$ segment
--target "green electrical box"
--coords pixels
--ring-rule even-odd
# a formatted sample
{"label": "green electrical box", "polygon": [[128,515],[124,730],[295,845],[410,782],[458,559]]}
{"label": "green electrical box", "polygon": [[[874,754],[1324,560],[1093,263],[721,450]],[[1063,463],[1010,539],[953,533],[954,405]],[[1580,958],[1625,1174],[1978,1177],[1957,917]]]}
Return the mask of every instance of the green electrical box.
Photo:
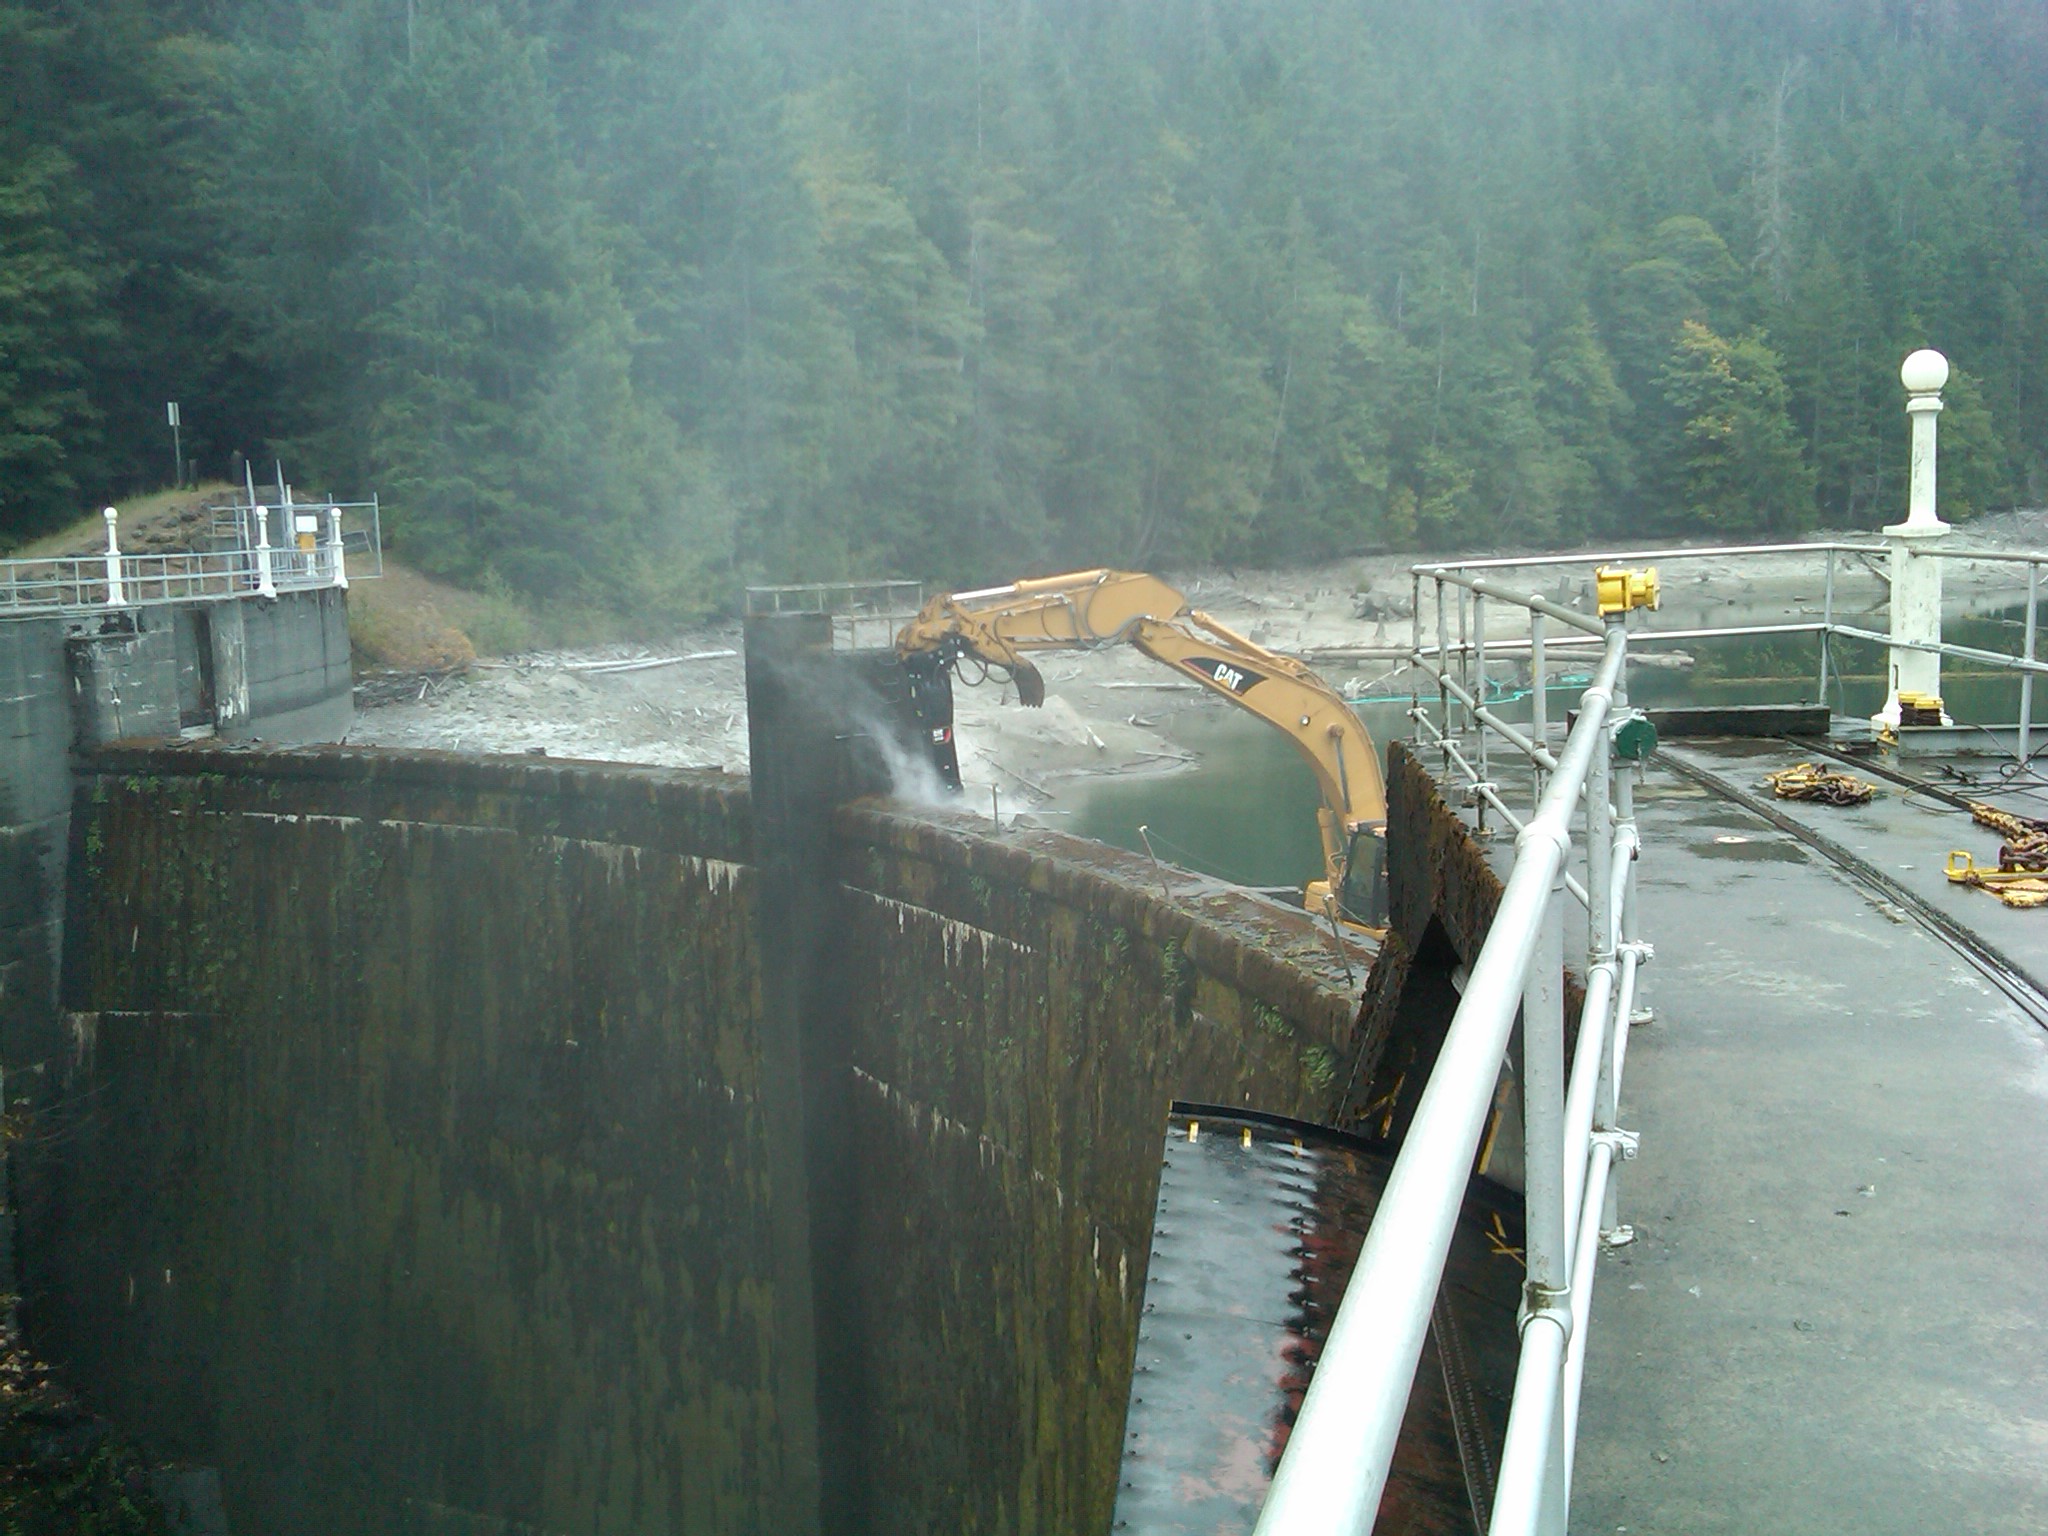
{"label": "green electrical box", "polygon": [[1633,711],[1616,729],[1613,739],[1613,752],[1617,759],[1636,762],[1645,762],[1656,749],[1658,742],[1656,729],[1646,715]]}

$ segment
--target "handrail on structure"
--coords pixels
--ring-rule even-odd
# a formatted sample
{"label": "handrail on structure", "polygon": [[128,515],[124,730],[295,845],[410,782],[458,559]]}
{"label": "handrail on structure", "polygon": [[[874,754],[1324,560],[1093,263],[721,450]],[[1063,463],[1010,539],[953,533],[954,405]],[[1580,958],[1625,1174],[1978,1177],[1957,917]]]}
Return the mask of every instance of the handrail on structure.
{"label": "handrail on structure", "polygon": [[[1632,647],[1709,640],[1811,634],[1818,642],[1816,701],[1825,703],[1834,671],[1832,643],[1844,639],[1884,646],[1890,654],[1889,699],[1872,724],[1891,730],[1901,724],[1900,694],[1916,692],[1940,701],[1940,659],[1949,658],[2014,673],[2020,683],[2015,758],[2024,764],[2034,755],[2034,679],[2048,671],[2037,645],[2044,570],[2048,570],[2048,550],[1995,551],[1941,547],[1943,524],[1933,531],[1890,529],[1891,545],[1869,546],[1836,541],[1810,543],[1501,558],[1410,567],[1419,635],[1409,657],[1434,657],[1445,703],[1458,702],[1476,719],[1483,697],[1467,697],[1455,679],[1447,687],[1441,680],[1454,657],[1467,684],[1491,656],[1532,656],[1532,683],[1539,674],[1543,643],[1528,637],[1488,633],[1483,604],[1489,595],[1539,613],[1578,632],[1550,637],[1549,646],[1562,651],[1599,644],[1598,624],[1586,613],[1536,595],[1509,593],[1485,573],[1519,567],[1554,567],[1572,562],[1612,565],[1653,556],[1664,564],[1708,556],[1719,558],[1822,553],[1826,558],[1818,620],[1631,630]],[[1938,567],[1953,562],[1987,562],[2025,569],[2025,608],[2018,654],[1957,644],[1942,638]],[[1883,631],[1837,618],[1838,555],[1890,554],[1890,626]],[[1437,644],[1426,648],[1419,641],[1424,582],[1433,583],[1437,598]],[[1369,648],[1338,648],[1313,653],[1323,657],[1364,655]],[[1447,616],[1456,615],[1457,633],[1451,634]],[[1457,596],[1454,604],[1444,602],[1447,588]]]}
{"label": "handrail on structure", "polygon": [[[2037,654],[2042,575],[2048,552],[1944,547],[1953,529],[1937,515],[1937,422],[1950,373],[1949,360],[1929,348],[1910,353],[1900,368],[1911,437],[1905,520],[1882,529],[1884,543],[1873,545],[1840,540],[1624,551],[1597,557],[1581,554],[1510,556],[1419,564],[1411,568],[1417,629],[1414,657],[1420,661],[1420,597],[1425,577],[1436,584],[1439,670],[1452,654],[1442,600],[1446,584],[1460,588],[1458,652],[1483,684],[1472,691],[1483,698],[1484,659],[1491,646],[1483,619],[1483,601],[1492,590],[1482,572],[1575,564],[1594,559],[1624,565],[1653,559],[1665,563],[1797,553],[1826,555],[1823,604],[1819,634],[1818,702],[1827,701],[1832,641],[1838,637],[1881,643],[1889,649],[1888,697],[1871,724],[1887,732],[1920,726],[1930,708],[1944,728],[1952,723],[1941,707],[1941,660],[1947,656],[1991,665],[2019,674],[2016,760],[2024,767],[2032,758],[2034,677],[2048,669]],[[1991,562],[2026,566],[2027,586],[2023,650],[2018,656],[1943,642],[1943,563],[1952,561]],[[1888,557],[1889,629],[1884,633],[1836,622],[1834,593],[1839,555]],[[1580,628],[1591,622],[1586,616],[1530,596],[1521,605]],[[1532,640],[1538,709],[1543,695],[1540,638]],[[1765,631],[1753,628],[1688,631],[1694,639]],[[1485,775],[1485,735],[1480,736],[1481,777]],[[1473,638],[1467,638],[1468,607]]]}
{"label": "handrail on structure", "polygon": [[[382,575],[380,509],[379,502],[293,502],[286,487],[279,506],[248,505],[209,510],[234,514],[229,545],[210,549],[128,552],[120,548],[118,510],[103,511],[107,547],[95,555],[0,558],[0,618],[89,612],[176,603],[221,601],[249,597],[273,597],[281,591],[348,587],[351,580]],[[271,545],[267,529],[273,517],[281,517],[292,538]],[[359,548],[370,557],[369,569],[349,570],[348,551]],[[344,515],[356,526],[344,528]]]}
{"label": "handrail on structure", "polygon": [[1412,568],[1425,576],[1455,572],[1517,569],[1586,564],[1595,561],[1605,564],[1676,563],[1689,560],[1743,556],[1822,552],[1879,555],[1888,553],[1885,545],[1843,541],[1816,541],[1758,545],[1674,546],[1605,552],[1596,556],[1581,552],[1519,556],[1505,556],[1420,564]]}
{"label": "handrail on structure", "polygon": [[[1524,1098],[1526,1255],[1521,1357],[1489,1530],[1497,1534],[1563,1531],[1594,1255],[1610,1215],[1612,1163],[1634,1143],[1615,1125],[1617,1095],[1638,965],[1648,951],[1634,942],[1634,814],[1631,781],[1612,771],[1614,730],[1625,720],[1627,632],[1620,614],[1598,623],[1534,596],[1420,567],[1417,575],[1527,610],[1539,664],[1546,620],[1599,631],[1603,651],[1575,725],[1555,754],[1543,742],[1549,726],[1541,708],[1525,734],[1484,708],[1483,649],[1463,654],[1479,675],[1452,679],[1443,604],[1435,663],[1416,637],[1413,663],[1480,728],[1480,765],[1417,705],[1413,711],[1482,799],[1520,827],[1505,890],[1386,1185],[1257,1524],[1258,1536],[1365,1536],[1376,1518],[1454,1230],[1518,1014],[1523,1018],[1521,1080]],[[1564,1058],[1563,897],[1570,888],[1588,909],[1587,994],[1569,1077]],[[1529,760],[1539,793],[1533,814],[1519,822],[1486,774],[1483,743],[1497,735]],[[1584,803],[1584,885],[1572,878],[1573,828]]]}

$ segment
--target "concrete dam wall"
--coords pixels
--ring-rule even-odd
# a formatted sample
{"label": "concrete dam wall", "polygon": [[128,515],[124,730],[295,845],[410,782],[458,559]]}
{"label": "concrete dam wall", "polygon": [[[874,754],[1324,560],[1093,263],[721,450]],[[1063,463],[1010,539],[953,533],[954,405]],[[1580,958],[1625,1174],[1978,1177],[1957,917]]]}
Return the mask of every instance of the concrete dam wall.
{"label": "concrete dam wall", "polygon": [[352,719],[350,649],[345,590],[332,588],[283,593],[274,599],[188,602],[0,620],[0,1059],[13,1071],[50,1057],[73,779],[72,750],[130,737],[206,732],[226,741],[258,736],[281,743],[339,739]]}
{"label": "concrete dam wall", "polygon": [[[1307,919],[1229,892],[1169,905],[1144,861],[1076,840],[867,800],[839,808],[809,861],[762,853],[777,787],[676,771],[355,751],[113,746],[88,759],[72,820],[62,1049],[45,1071],[22,1163],[24,1290],[33,1335],[104,1407],[164,1453],[219,1466],[238,1532],[1089,1532],[1108,1528],[1168,1103],[1188,1099],[1323,1119],[1373,1081],[1409,957],[1443,901],[1475,914],[1485,904],[1395,868],[1406,917],[1360,1002]],[[1427,778],[1396,761],[1396,818],[1455,823],[1440,805],[1401,806]]]}

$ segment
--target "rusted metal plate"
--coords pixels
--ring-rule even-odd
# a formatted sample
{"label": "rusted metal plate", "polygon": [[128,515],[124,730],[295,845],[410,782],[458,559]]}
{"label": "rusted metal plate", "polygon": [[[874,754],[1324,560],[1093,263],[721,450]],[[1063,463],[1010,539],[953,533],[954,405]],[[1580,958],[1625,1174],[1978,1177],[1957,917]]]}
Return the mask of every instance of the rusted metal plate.
{"label": "rusted metal plate", "polygon": [[[1249,1533],[1311,1377],[1391,1164],[1391,1149],[1298,1121],[1178,1104],[1168,1122],[1113,1530],[1144,1535]],[[1395,1460],[1379,1529],[1415,1533],[1464,1533],[1485,1529],[1516,1357],[1515,1311],[1522,1275],[1519,1201],[1484,1181],[1476,1181],[1467,1197]]]}

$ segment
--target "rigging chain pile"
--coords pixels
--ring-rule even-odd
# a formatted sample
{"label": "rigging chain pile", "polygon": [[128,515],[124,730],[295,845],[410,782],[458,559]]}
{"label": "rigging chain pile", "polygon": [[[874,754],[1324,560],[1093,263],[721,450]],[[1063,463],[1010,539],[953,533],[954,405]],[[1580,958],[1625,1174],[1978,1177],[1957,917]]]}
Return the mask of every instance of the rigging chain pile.
{"label": "rigging chain pile", "polygon": [[1816,801],[1839,806],[1859,805],[1869,802],[1876,792],[1876,786],[1847,773],[1822,769],[1812,762],[1802,762],[1791,768],[1767,774],[1764,781],[1779,798]]}
{"label": "rigging chain pile", "polygon": [[1980,869],[1966,851],[1951,853],[1947,872],[1949,880],[1989,891],[2010,907],[2025,908],[2048,906],[2048,822],[2023,817],[1974,801],[1968,806],[1976,823],[2002,835],[1997,870]]}

